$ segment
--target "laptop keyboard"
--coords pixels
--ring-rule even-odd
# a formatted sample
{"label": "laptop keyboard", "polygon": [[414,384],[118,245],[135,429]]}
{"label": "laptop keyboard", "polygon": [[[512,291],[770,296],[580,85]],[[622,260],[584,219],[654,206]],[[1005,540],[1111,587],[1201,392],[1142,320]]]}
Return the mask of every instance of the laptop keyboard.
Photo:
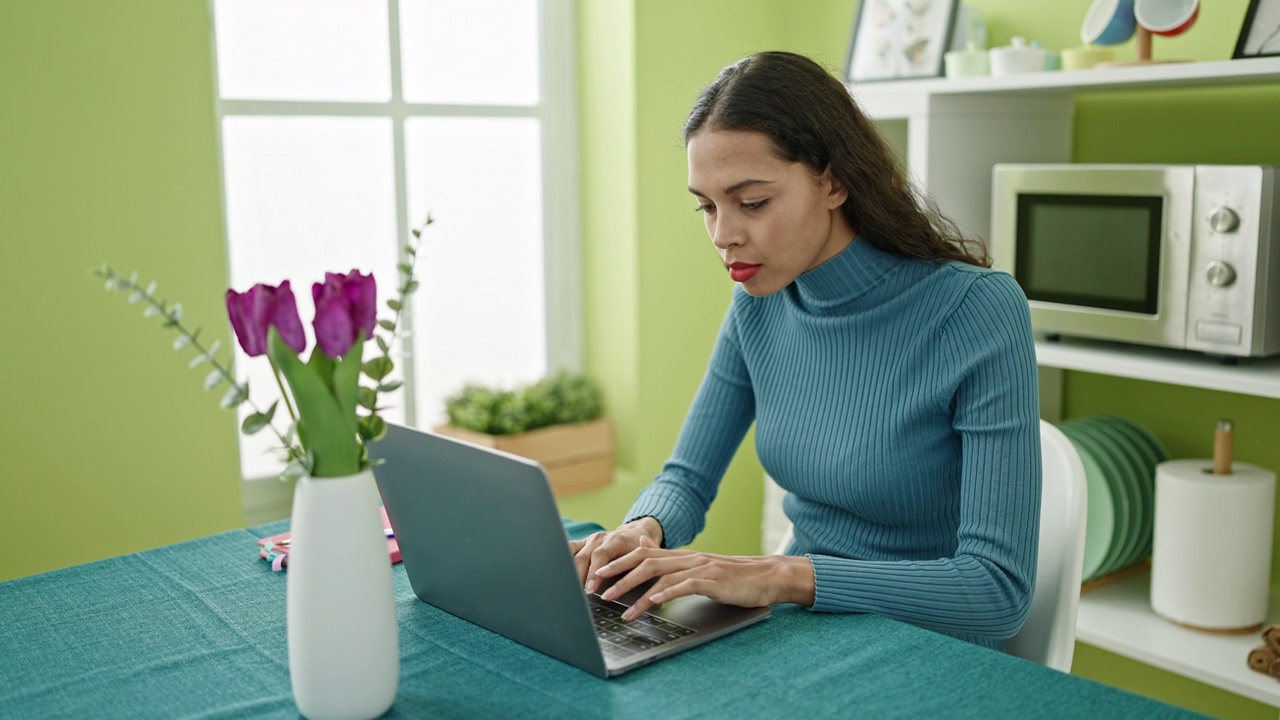
{"label": "laptop keyboard", "polygon": [[595,594],[588,594],[596,634],[607,659],[620,660],[692,634],[697,631],[647,613],[630,622],[623,621],[621,616],[628,606],[604,600]]}

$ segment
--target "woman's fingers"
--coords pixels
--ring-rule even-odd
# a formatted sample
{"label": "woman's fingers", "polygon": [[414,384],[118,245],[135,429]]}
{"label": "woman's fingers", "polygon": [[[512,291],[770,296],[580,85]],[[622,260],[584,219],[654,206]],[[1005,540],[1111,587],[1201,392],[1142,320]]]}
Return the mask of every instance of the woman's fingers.
{"label": "woman's fingers", "polygon": [[607,533],[597,532],[580,541],[570,541],[569,545],[574,557],[575,568],[579,577],[580,582],[586,583],[590,567],[591,554]]}

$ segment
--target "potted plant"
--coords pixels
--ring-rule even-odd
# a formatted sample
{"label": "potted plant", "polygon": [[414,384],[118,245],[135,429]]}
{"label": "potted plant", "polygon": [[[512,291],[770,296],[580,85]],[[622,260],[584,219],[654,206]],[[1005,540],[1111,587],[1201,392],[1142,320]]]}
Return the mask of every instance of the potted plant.
{"label": "potted plant", "polygon": [[448,423],[434,428],[437,433],[535,460],[546,469],[555,495],[561,497],[605,486],[612,482],[614,450],[611,423],[604,416],[603,395],[597,386],[582,374],[562,371],[531,384],[509,390],[470,383],[445,400]]}

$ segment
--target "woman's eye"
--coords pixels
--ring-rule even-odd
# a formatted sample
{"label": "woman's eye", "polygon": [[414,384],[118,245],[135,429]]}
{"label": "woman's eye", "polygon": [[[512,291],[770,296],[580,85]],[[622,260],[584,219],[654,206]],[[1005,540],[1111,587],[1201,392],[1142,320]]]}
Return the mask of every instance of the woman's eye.
{"label": "woman's eye", "polygon": [[742,208],[746,210],[757,210],[763,207],[767,204],[768,200],[762,200],[755,202],[743,203]]}
{"label": "woman's eye", "polygon": [[699,205],[695,208],[695,212],[704,213],[711,213],[715,211],[715,206],[709,203]]}

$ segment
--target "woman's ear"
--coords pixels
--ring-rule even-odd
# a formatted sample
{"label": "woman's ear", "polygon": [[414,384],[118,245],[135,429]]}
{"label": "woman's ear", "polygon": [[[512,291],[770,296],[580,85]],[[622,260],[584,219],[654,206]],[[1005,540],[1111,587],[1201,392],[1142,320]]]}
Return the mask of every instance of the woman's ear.
{"label": "woman's ear", "polygon": [[825,191],[827,197],[828,209],[833,210],[842,206],[848,197],[849,193],[847,189],[841,181],[834,174],[829,163],[818,180]]}

